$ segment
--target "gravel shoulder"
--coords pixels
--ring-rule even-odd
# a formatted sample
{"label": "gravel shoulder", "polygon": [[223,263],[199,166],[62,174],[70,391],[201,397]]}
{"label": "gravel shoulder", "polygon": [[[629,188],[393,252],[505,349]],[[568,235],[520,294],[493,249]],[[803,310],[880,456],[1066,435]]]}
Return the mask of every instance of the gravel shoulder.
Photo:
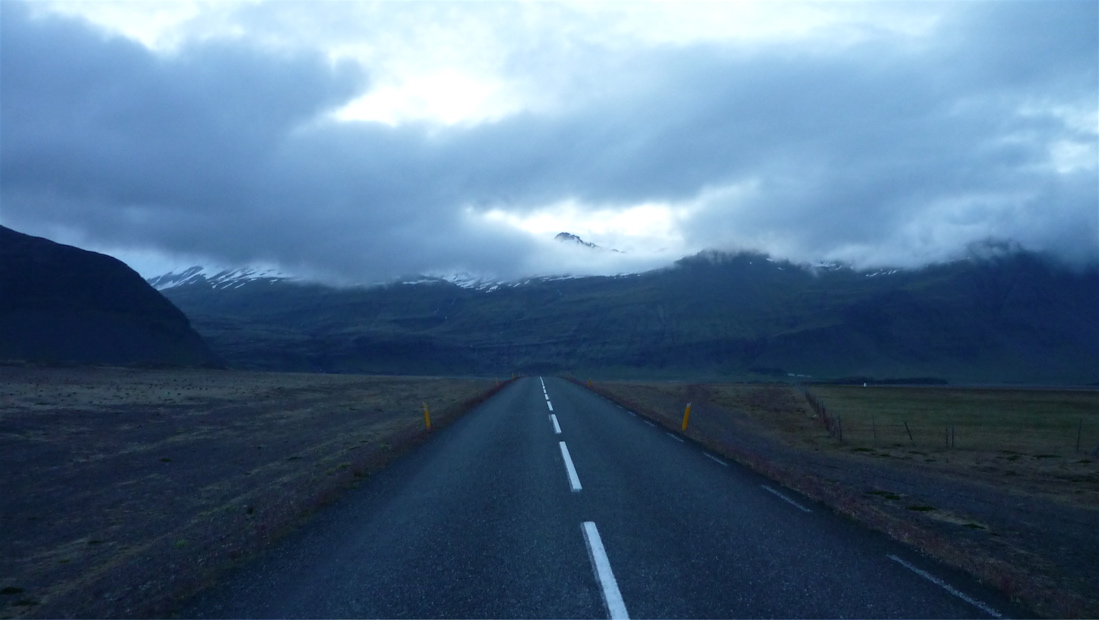
{"label": "gravel shoulder", "polygon": [[745,386],[733,400],[724,386],[677,383],[652,384],[624,383],[595,383],[590,389],[679,432],[686,402],[693,403],[686,435],[808,496],[972,574],[1046,617],[1099,617],[1099,507],[1099,467],[1088,458],[1053,468],[1046,460],[1030,458],[1003,460],[999,455],[960,451],[931,452],[902,445],[871,450],[843,444],[823,430],[801,392],[789,386]]}

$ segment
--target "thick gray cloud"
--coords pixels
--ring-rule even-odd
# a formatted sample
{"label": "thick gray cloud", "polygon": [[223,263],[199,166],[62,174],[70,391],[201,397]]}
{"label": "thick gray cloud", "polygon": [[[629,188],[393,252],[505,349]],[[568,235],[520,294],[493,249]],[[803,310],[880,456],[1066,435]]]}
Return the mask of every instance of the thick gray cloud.
{"label": "thick gray cloud", "polygon": [[336,62],[308,49],[221,38],[186,43],[170,53],[157,53],[127,39],[110,37],[79,21],[32,17],[23,4],[6,2],[0,22],[0,193],[4,223],[31,232],[61,230],[104,247],[148,248],[235,263],[265,261],[354,281],[375,281],[406,273],[463,270],[508,277],[577,267],[528,235],[480,216],[493,208],[520,216],[566,200],[604,209],[653,202],[683,207],[679,231],[690,250],[754,248],[799,260],[842,259],[861,264],[914,264],[950,258],[978,240],[1003,239],[1079,262],[1099,260],[1099,189],[1097,185],[1097,10],[1094,2],[949,4],[931,34],[904,40],[872,33],[836,46],[686,44],[628,47],[517,46],[504,65],[531,83],[547,79],[547,96],[560,102],[476,124],[338,122],[325,115],[369,89],[371,68]]}

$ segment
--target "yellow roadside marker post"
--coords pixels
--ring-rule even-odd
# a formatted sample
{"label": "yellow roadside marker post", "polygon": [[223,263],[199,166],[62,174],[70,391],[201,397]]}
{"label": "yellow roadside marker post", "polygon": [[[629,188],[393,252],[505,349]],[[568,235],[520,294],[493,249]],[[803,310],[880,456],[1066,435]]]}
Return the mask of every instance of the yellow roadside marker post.
{"label": "yellow roadside marker post", "polygon": [[426,430],[429,431],[431,430],[431,426],[430,417],[428,406],[424,402],[423,407],[424,417]]}
{"label": "yellow roadside marker post", "polygon": [[687,403],[686,407],[681,430],[686,431],[688,425],[688,421],[691,409],[691,403]]}
{"label": "yellow roadside marker post", "polygon": [[590,389],[592,385],[592,379],[589,378],[588,383],[587,381],[587,385]]}

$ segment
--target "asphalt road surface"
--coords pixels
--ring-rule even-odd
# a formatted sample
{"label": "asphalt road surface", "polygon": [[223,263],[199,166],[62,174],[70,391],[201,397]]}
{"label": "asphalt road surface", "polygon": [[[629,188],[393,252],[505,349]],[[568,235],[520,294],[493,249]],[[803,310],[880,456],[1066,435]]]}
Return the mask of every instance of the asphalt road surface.
{"label": "asphalt road surface", "polygon": [[186,617],[498,617],[502,618],[943,617],[1006,617],[1025,613],[1000,594],[737,465],[728,462],[565,380],[534,377],[519,380],[347,495],[296,532],[193,599],[179,614]]}

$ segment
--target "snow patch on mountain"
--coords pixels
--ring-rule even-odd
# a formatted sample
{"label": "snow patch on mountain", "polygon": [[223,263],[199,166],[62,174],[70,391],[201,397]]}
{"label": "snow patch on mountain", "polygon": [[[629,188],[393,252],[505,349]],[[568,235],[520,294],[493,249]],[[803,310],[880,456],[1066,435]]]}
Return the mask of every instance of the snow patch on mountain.
{"label": "snow patch on mountain", "polygon": [[193,266],[177,273],[173,272],[145,279],[149,284],[159,291],[185,286],[203,286],[215,289],[233,289],[254,283],[271,283],[295,279],[275,269],[259,267],[247,267],[228,269],[213,269],[201,266]]}
{"label": "snow patch on mountain", "polygon": [[486,291],[495,290],[504,284],[503,282],[493,279],[475,275],[464,272],[448,274],[434,274],[420,275],[398,279],[395,284],[412,286],[417,285],[450,284],[467,289]]}
{"label": "snow patch on mountain", "polygon": [[869,278],[884,275],[892,275],[897,273],[901,270],[895,269],[889,269],[887,270],[881,270],[873,272],[864,273],[864,276]]}
{"label": "snow patch on mountain", "polygon": [[609,276],[566,275],[536,276],[514,280],[502,280],[461,272],[460,273],[420,275],[403,278],[395,281],[390,284],[408,286],[453,285],[465,289],[487,292],[516,288],[534,284],[595,277],[604,277],[614,279],[638,276],[642,274],[620,274]]}

